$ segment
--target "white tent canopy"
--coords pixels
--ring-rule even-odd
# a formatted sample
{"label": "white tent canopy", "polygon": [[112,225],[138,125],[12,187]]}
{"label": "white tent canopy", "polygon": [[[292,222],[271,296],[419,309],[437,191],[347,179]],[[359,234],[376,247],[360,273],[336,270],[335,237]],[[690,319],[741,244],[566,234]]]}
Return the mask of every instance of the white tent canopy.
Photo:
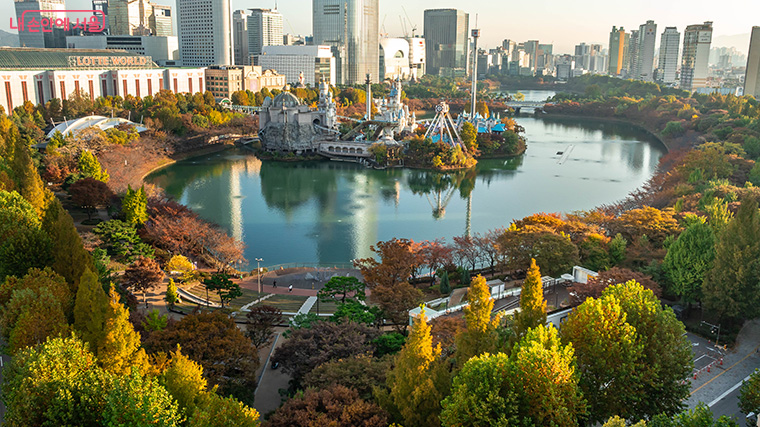
{"label": "white tent canopy", "polygon": [[144,126],[125,119],[116,117],[111,118],[95,115],[92,116],[88,116],[77,119],[65,121],[58,124],[46,135],[49,140],[55,133],[57,131],[64,135],[72,134],[74,135],[83,130],[95,126],[104,131],[122,124],[134,125],[138,132],[142,132],[148,130]]}

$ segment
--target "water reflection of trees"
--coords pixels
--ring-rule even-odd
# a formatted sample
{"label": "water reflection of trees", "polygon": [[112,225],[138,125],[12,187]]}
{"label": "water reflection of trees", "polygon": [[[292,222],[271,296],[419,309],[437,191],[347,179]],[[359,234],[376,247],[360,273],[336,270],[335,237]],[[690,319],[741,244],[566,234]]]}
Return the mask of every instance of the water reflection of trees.
{"label": "water reflection of trees", "polygon": [[337,189],[337,175],[332,164],[300,163],[279,163],[267,162],[262,165],[260,179],[262,195],[268,206],[273,207],[287,214],[291,214],[294,210],[316,197],[323,205]]}
{"label": "water reflection of trees", "polygon": [[413,194],[425,196],[430,204],[434,219],[441,219],[445,216],[446,208],[454,194],[458,191],[462,199],[467,199],[471,194],[475,186],[475,179],[477,175],[477,171],[473,168],[468,170],[448,172],[417,170],[412,170],[407,174],[406,181],[406,185]]}

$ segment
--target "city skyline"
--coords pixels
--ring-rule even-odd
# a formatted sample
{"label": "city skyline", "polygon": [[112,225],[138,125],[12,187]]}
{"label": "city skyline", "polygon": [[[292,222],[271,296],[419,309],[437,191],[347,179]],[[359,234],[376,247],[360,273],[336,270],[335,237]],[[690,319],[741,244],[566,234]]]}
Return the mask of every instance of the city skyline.
{"label": "city skyline", "polygon": [[[380,4],[379,22],[381,34],[386,32],[391,36],[403,36],[400,16],[410,31],[406,13],[417,28],[415,34],[422,35],[424,10],[436,8],[458,8],[470,14],[470,26],[474,28],[476,15],[478,15],[478,25],[483,31],[479,46],[490,47],[500,45],[503,39],[523,41],[534,40],[554,44],[554,53],[573,53],[574,46],[582,42],[607,45],[611,26],[624,26],[628,31],[637,28],[648,20],[653,20],[662,28],[674,26],[681,31],[688,25],[709,21],[714,21],[714,46],[735,47],[746,55],[749,45],[749,35],[753,26],[759,23],[755,13],[736,14],[735,10],[749,10],[754,6],[752,0],[729,0],[720,8],[711,7],[715,4],[706,0],[674,0],[667,2],[644,0],[634,9],[623,14],[618,8],[609,8],[609,3],[598,0],[586,0],[570,3],[547,0],[538,0],[530,3],[490,4],[484,0],[471,0],[464,9],[460,2],[451,1],[435,2],[405,2],[401,0],[383,0]],[[307,35],[312,33],[311,0],[274,1],[270,0],[253,4],[239,0],[231,0],[231,10],[255,8],[274,8],[276,3],[284,18],[284,33]],[[67,9],[90,9],[90,0],[67,0]],[[154,3],[176,7],[176,0],[158,0]],[[7,21],[3,21],[0,29],[13,33]],[[522,15],[517,19],[511,19],[515,15]]]}

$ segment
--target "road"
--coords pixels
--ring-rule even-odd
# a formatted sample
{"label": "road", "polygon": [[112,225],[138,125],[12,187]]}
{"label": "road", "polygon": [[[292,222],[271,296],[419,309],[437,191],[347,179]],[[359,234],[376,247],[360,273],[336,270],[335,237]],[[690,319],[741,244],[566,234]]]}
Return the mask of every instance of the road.
{"label": "road", "polygon": [[741,382],[738,382],[720,396],[708,404],[713,412],[714,418],[717,420],[720,416],[725,415],[736,420],[740,426],[744,424],[744,415],[740,410],[738,404],[738,399],[740,392]]}

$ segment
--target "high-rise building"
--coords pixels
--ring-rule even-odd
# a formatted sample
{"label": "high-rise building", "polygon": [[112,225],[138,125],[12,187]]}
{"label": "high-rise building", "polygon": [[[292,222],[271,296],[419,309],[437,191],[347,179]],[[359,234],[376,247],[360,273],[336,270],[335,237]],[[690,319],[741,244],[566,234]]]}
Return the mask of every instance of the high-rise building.
{"label": "high-rise building", "polygon": [[645,81],[653,81],[654,54],[656,37],[657,26],[654,21],[650,20],[643,24],[639,27],[637,45],[638,43],[637,56],[634,69],[631,77]]}
{"label": "high-rise building", "polygon": [[676,27],[666,27],[661,36],[661,41],[659,53],[659,58],[657,75],[659,81],[667,85],[672,85],[676,83],[676,73],[678,66],[678,62],[680,43],[680,34]]}
{"label": "high-rise building", "polygon": [[627,37],[627,42],[624,51],[624,62],[622,74],[627,78],[635,78],[637,66],[639,46],[639,30],[632,30]]}
{"label": "high-rise building", "polygon": [[283,45],[283,16],[275,9],[250,9],[251,13],[247,19],[248,45],[249,55],[255,58],[262,53],[263,46],[278,46]]}
{"label": "high-rise building", "polygon": [[232,24],[233,30],[233,49],[234,65],[250,65],[249,48],[249,41],[247,25],[247,18],[248,16],[244,10],[237,10],[233,12]]}
{"label": "high-rise building", "polygon": [[745,78],[744,95],[753,95],[756,99],[760,99],[760,26],[756,26],[752,28]]}
{"label": "high-rise building", "polygon": [[313,45],[330,45],[336,60],[337,74],[336,78],[339,84],[352,84],[363,83],[367,74],[370,74],[373,81],[377,81],[379,73],[379,0],[313,0]]}
{"label": "high-rise building", "polygon": [[171,6],[153,4],[152,6],[153,12],[149,21],[151,35],[163,37],[172,36],[173,34],[172,11]]}
{"label": "high-rise building", "polygon": [[528,65],[531,70],[535,72],[537,66],[539,50],[539,40],[529,40],[523,44],[524,46],[524,50],[529,57],[529,65]]}
{"label": "high-rise building", "polygon": [[620,75],[624,68],[624,64],[626,57],[626,53],[628,41],[627,35],[623,27],[617,28],[614,25],[610,34],[608,71],[610,75]]}
{"label": "high-rise building", "polygon": [[231,65],[231,43],[230,0],[177,0],[178,18],[178,31],[180,54],[183,66],[200,67],[214,64],[221,65]]}
{"label": "high-rise building", "polygon": [[315,88],[322,80],[331,85],[335,85],[335,60],[329,46],[300,45],[302,46],[265,46],[260,57],[260,64],[263,69],[272,69],[285,76],[288,83],[295,84],[300,82],[303,75],[303,83]]}
{"label": "high-rise building", "polygon": [[51,32],[40,31],[39,24],[44,19],[52,20],[54,22],[59,19],[63,21],[66,17],[64,0],[17,0],[14,2],[17,19],[17,27],[21,28],[20,25],[26,26],[30,23],[37,22],[36,32],[26,30],[18,32],[20,46],[34,48],[65,48],[65,34],[63,28],[54,25]]}
{"label": "high-rise building", "polygon": [[442,70],[461,70],[465,72],[468,68],[469,48],[469,15],[463,11],[456,9],[432,9],[424,11],[424,36],[426,44],[427,74],[440,75]]}
{"label": "high-rise building", "polygon": [[681,89],[691,91],[698,88],[706,87],[708,72],[708,65],[712,35],[712,22],[708,21],[703,24],[689,25],[684,32],[683,53],[681,67]]}
{"label": "high-rise building", "polygon": [[171,36],[173,33],[171,7],[167,6],[154,4],[148,0],[109,0],[108,9],[109,13],[109,27],[111,35],[136,35],[145,36],[149,35],[164,36]]}

